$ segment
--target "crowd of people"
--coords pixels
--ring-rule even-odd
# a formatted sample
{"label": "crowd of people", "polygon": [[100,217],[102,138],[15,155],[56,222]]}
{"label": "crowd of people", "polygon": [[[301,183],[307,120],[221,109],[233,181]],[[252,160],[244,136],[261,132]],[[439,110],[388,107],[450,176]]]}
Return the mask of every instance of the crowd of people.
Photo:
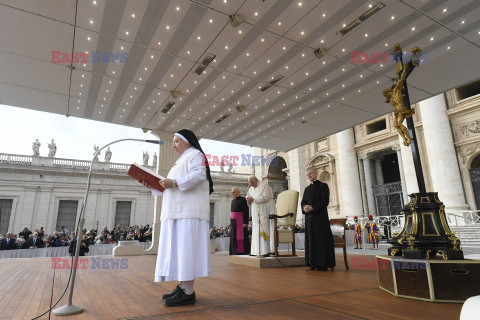
{"label": "crowd of people", "polygon": [[230,237],[231,233],[230,234],[231,229],[230,226],[228,226],[224,228],[223,226],[219,228],[218,228],[214,226],[210,228],[210,239],[212,239],[224,237]]}
{"label": "crowd of people", "polygon": [[[215,227],[215,226],[210,228],[210,239],[212,239],[224,237],[230,237],[231,235],[231,227],[230,225],[226,227],[221,226],[220,228]],[[305,231],[305,227],[304,223],[300,224],[296,224],[295,227],[295,233],[304,233]],[[251,237],[252,231],[252,230],[251,226],[248,226],[248,233]],[[291,230],[291,228],[289,225],[288,229]],[[284,226],[280,227],[278,228],[284,228],[282,227]]]}
{"label": "crowd of people", "polygon": [[[75,233],[62,226],[60,230],[49,234],[45,232],[43,227],[36,229],[32,232],[28,227],[24,227],[18,234],[8,233],[4,235],[0,233],[0,250],[28,249],[69,246],[76,237]],[[152,242],[152,228],[148,225],[135,226],[123,228],[119,225],[110,230],[106,227],[99,233],[97,229],[83,230],[83,241],[88,242],[89,245],[118,243],[118,241],[138,240],[140,242]]]}

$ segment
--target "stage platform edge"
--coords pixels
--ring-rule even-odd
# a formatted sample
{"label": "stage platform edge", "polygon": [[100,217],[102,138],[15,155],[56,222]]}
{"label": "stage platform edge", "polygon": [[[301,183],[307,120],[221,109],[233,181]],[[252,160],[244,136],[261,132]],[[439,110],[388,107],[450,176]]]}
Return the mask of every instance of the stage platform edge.
{"label": "stage platform edge", "polygon": [[480,295],[480,260],[444,260],[440,257],[429,259],[406,259],[401,257],[389,256],[376,256],[378,284],[379,288],[395,296],[399,297],[432,302],[462,303],[470,297]]}
{"label": "stage platform edge", "polygon": [[262,268],[271,268],[286,267],[301,266],[305,266],[305,256],[287,256],[273,257],[257,258],[256,256],[240,255],[231,255],[228,260],[229,264],[240,265],[251,267]]}

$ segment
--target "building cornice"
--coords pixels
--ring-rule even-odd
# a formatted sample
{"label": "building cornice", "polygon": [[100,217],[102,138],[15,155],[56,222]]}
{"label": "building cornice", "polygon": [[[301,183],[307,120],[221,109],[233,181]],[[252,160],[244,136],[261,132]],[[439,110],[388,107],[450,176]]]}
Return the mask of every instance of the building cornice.
{"label": "building cornice", "polygon": [[386,143],[394,141],[397,142],[397,133],[395,132],[391,132],[386,134],[375,137],[355,144],[354,148],[357,152],[362,149],[367,148],[373,145],[377,146],[378,143]]}
{"label": "building cornice", "polygon": [[[83,177],[87,177],[89,171],[67,171],[61,170],[64,168],[58,168],[56,171],[55,168],[39,167],[26,167],[15,165],[4,164],[0,166],[0,172],[8,173],[23,174],[30,174],[48,176],[62,176]],[[132,179],[124,172],[112,172],[92,171],[92,178],[105,178],[112,179],[125,180]]]}
{"label": "building cornice", "polygon": [[448,116],[453,118],[458,116],[465,115],[472,113],[478,112],[478,107],[480,104],[480,95],[476,95],[478,96],[471,97],[460,101],[455,104],[451,109],[447,110],[447,114]]}

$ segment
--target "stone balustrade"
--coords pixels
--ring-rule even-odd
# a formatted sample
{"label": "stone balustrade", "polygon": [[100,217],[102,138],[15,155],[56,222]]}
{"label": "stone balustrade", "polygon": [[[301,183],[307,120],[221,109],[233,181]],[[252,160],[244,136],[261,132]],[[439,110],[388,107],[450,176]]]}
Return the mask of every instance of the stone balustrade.
{"label": "stone balustrade", "polygon": [[[37,156],[32,156],[0,153],[0,163],[5,164],[37,166],[48,167],[63,168],[74,169],[89,170],[92,161],[74,159],[52,158]],[[98,162],[94,162],[93,170],[107,170],[117,172],[127,172],[131,164],[120,163]],[[153,166],[148,166],[149,169],[155,170]]]}

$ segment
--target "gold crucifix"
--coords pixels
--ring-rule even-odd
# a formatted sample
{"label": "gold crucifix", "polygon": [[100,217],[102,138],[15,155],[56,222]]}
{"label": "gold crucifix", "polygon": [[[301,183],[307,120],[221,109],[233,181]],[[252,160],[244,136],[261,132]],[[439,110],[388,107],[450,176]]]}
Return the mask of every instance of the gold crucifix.
{"label": "gold crucifix", "polygon": [[401,73],[397,82],[389,88],[383,90],[383,94],[385,97],[385,103],[391,103],[394,108],[394,125],[404,142],[405,147],[411,144],[412,139],[407,129],[403,124],[404,118],[410,118],[415,112],[415,108],[408,109],[404,104],[404,98],[402,92],[403,85],[407,77],[414,67],[418,66],[421,52],[421,49],[417,47],[413,48],[412,53],[412,57],[408,63],[403,64],[401,57],[402,50],[399,44],[395,44],[394,49],[394,56],[396,60],[396,68],[397,74]]}

